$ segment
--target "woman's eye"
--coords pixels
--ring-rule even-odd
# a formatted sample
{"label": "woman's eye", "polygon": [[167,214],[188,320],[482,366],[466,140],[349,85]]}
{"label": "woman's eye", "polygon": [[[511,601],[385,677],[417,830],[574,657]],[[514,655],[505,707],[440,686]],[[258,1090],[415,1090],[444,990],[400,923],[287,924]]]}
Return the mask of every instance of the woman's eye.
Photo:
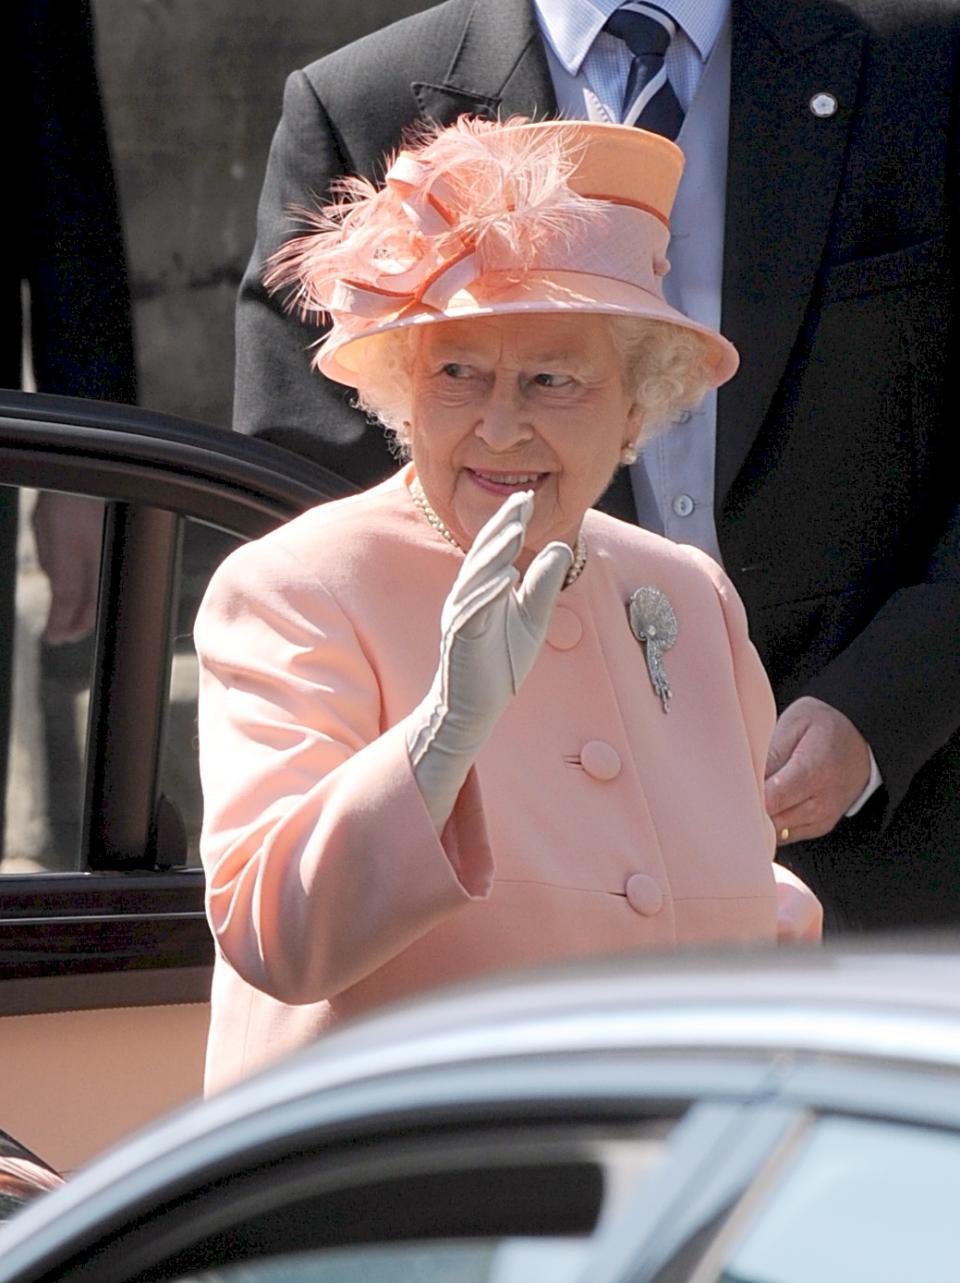
{"label": "woman's eye", "polygon": [[473,368],[467,365],[453,362],[448,362],[442,366],[442,373],[447,377],[454,379],[462,379],[469,378],[473,372]]}
{"label": "woman's eye", "polygon": [[572,382],[571,376],[546,372],[540,372],[534,376],[533,381],[536,385],[551,389],[564,387],[568,385]]}

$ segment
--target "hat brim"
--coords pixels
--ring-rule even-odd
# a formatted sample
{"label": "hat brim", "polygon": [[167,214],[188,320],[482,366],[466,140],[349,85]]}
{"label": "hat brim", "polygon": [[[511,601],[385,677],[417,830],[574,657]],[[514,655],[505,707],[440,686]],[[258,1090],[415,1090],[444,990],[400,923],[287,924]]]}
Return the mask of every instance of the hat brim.
{"label": "hat brim", "polygon": [[333,335],[322,349],[317,364],[323,375],[348,386],[357,387],[365,359],[365,345],[380,336],[394,330],[484,316],[565,312],[642,318],[667,323],[699,335],[704,341],[704,375],[715,386],[720,386],[735,374],[740,359],[734,346],[717,331],[693,321],[651,292],[614,278],[584,273],[552,271],[493,281],[489,275],[451,297],[441,312],[418,306],[368,327],[359,335]]}

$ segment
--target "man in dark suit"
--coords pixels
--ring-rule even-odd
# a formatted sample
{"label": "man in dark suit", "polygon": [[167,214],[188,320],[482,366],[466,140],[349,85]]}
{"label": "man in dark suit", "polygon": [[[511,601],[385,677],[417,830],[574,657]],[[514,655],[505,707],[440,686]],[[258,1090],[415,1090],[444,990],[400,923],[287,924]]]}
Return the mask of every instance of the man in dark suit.
{"label": "man in dark suit", "polygon": [[[137,400],[130,301],[112,167],[97,78],[90,0],[13,0],[4,10],[8,62],[3,82],[3,115],[7,143],[7,233],[5,251],[0,258],[0,387],[20,388],[24,321],[29,319],[33,376],[38,391],[124,402]],[[59,647],[89,635],[95,610],[102,514],[100,505],[72,496],[41,492],[33,515],[39,560],[50,581],[51,603],[44,640]],[[17,492],[0,487],[0,854],[2,850],[4,788],[13,642],[13,602],[17,524]],[[29,312],[22,312],[23,284],[28,288]],[[63,790],[62,774],[53,787]]]}
{"label": "man in dark suit", "polygon": [[[719,395],[714,470],[714,513],[719,551],[744,600],[782,711],[771,752],[767,805],[782,837],[781,856],[817,890],[835,927],[913,925],[960,921],[960,492],[952,459],[954,385],[947,366],[957,338],[955,105],[958,99],[959,0],[733,0],[721,327],[742,352],[742,371]],[[306,453],[363,485],[391,467],[378,432],[367,432],[341,390],[326,385],[308,369],[309,334],[258,283],[263,260],[296,229],[288,214],[345,171],[379,175],[404,126],[426,117],[448,122],[463,112],[550,116],[558,103],[540,31],[529,0],[452,0],[367,38],[290,77],[262,198],[258,240],[238,308],[237,426]],[[619,516],[635,518],[633,496],[624,472],[605,502]],[[869,792],[870,752],[883,784]]]}

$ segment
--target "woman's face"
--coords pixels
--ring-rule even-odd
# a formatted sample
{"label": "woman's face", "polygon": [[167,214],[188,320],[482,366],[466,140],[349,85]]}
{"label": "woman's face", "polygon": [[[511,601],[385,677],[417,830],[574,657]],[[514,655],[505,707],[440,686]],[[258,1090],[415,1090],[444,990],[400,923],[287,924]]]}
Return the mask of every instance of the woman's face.
{"label": "woman's face", "polygon": [[624,445],[637,439],[641,425],[638,407],[624,389],[621,367],[608,322],[597,315],[558,313],[480,318],[429,325],[419,332],[413,366],[410,447],[416,470],[429,502],[463,547],[469,546],[481,527],[511,492],[533,490],[535,503],[521,564],[554,539],[574,544],[584,514],[606,488]]}

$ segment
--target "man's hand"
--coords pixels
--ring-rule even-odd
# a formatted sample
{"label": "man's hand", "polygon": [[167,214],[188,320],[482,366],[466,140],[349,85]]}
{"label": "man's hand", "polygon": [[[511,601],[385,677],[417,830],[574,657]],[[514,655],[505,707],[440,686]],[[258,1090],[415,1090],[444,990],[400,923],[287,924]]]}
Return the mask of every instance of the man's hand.
{"label": "man's hand", "polygon": [[835,708],[814,697],[802,697],[786,708],[779,718],[775,728],[767,758],[765,797],[767,812],[775,823],[780,844],[820,837],[830,832],[867,786],[870,774],[870,754],[866,741],[850,720]]}
{"label": "man's hand", "polygon": [[99,500],[42,490],[38,495],[33,515],[33,526],[39,563],[49,580],[51,598],[44,638],[51,646],[79,640],[91,632],[95,624],[104,508]]}

